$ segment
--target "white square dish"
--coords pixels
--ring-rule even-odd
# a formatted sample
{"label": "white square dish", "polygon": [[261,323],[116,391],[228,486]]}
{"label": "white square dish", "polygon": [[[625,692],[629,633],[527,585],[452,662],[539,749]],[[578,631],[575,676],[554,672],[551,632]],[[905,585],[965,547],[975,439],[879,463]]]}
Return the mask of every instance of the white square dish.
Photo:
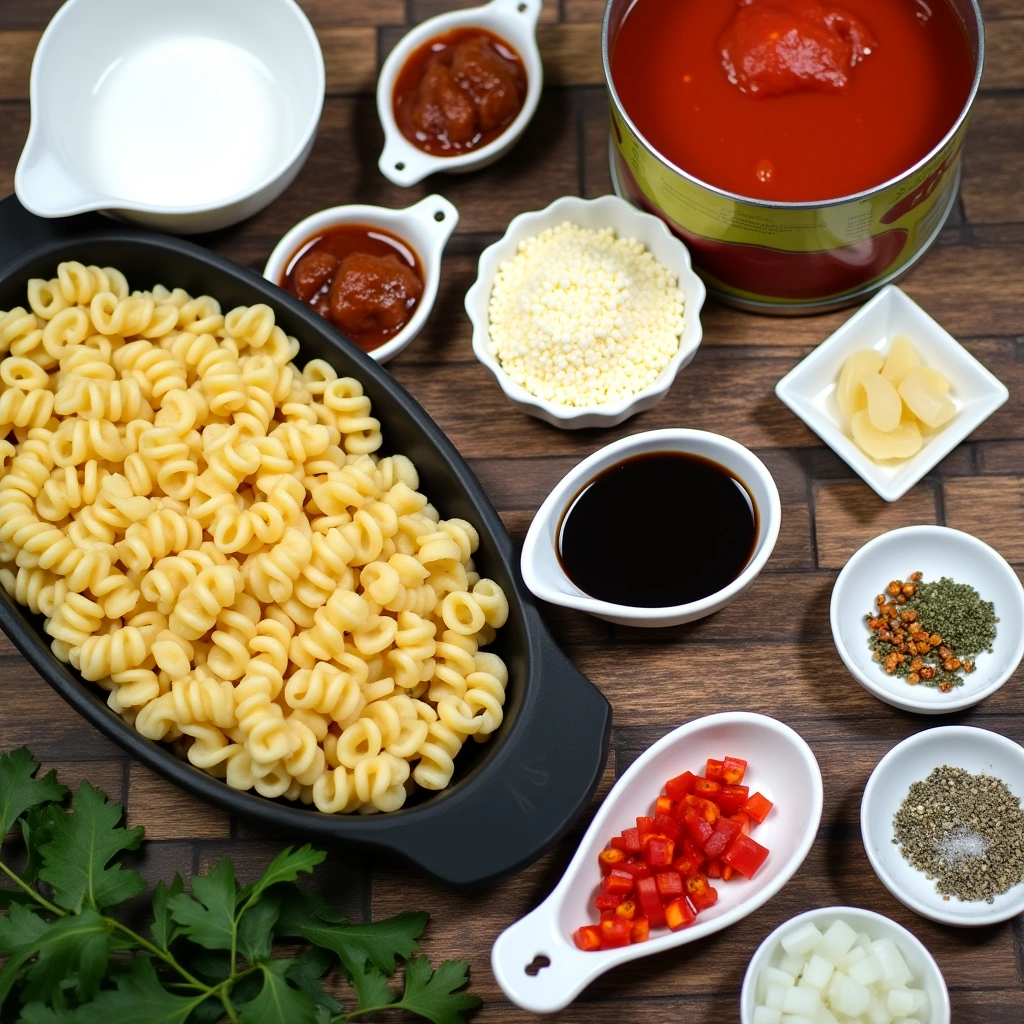
{"label": "white square dish", "polygon": [[[901,289],[891,284],[882,290],[776,384],[776,395],[886,501],[895,502],[1007,400],[1007,388]],[[859,449],[847,432],[836,400],[836,383],[845,360],[856,350],[867,347],[885,352],[894,337],[904,334],[917,349],[924,364],[941,372],[954,383],[950,395],[957,411],[950,422],[927,436],[920,452],[906,460],[875,461]]]}

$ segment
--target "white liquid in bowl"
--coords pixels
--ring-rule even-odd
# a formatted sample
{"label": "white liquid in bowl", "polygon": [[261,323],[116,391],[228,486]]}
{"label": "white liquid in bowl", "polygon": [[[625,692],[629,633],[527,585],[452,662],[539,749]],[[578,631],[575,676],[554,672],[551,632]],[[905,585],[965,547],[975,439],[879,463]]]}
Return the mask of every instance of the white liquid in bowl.
{"label": "white liquid in bowl", "polygon": [[290,148],[293,132],[279,87],[267,67],[250,53],[224,40],[193,36],[171,36],[126,55],[109,66],[97,82],[85,108],[80,134],[85,149],[83,165],[95,188],[111,197],[160,206],[192,206],[221,201],[257,186],[274,172],[282,148]]}

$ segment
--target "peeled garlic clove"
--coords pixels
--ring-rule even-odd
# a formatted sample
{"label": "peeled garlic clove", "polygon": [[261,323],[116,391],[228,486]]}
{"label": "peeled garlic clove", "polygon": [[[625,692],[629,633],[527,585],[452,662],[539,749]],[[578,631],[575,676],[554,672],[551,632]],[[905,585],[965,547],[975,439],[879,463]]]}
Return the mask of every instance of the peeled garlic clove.
{"label": "peeled garlic clove", "polygon": [[858,411],[864,407],[866,399],[861,387],[861,379],[866,374],[879,372],[884,364],[884,357],[874,349],[862,349],[854,352],[846,361],[840,375],[837,388],[837,399],[840,411],[843,417],[848,420]]}
{"label": "peeled garlic clove", "polygon": [[935,390],[944,395],[949,392],[951,385],[949,379],[944,376],[941,372],[931,368],[920,366],[920,371]]}
{"label": "peeled garlic clove", "polygon": [[910,341],[904,336],[897,336],[892,342],[884,366],[881,371],[881,376],[898,388],[907,373],[915,366],[919,364],[919,358],[916,350]]}
{"label": "peeled garlic clove", "polygon": [[874,373],[863,376],[860,382],[867,396],[867,410],[871,423],[876,430],[886,433],[898,428],[903,411],[901,398],[893,384],[878,374]]}
{"label": "peeled garlic clove", "polygon": [[956,410],[954,405],[947,395],[935,387],[927,372],[922,372],[922,368],[918,367],[911,370],[904,379],[899,388],[899,395],[906,404],[909,410],[928,427],[937,428],[949,421],[955,414]]}
{"label": "peeled garlic clove", "polygon": [[854,441],[869,457],[879,460],[890,459],[906,459],[917,453],[923,445],[921,432],[916,422],[911,419],[904,419],[891,432],[881,432],[873,426],[867,410],[863,410],[855,414],[851,422],[851,428]]}

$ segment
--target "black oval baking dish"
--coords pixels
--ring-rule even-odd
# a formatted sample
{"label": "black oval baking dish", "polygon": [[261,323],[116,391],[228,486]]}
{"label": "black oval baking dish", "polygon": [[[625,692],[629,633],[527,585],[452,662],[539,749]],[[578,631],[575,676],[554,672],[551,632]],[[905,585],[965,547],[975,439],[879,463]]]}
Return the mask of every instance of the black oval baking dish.
{"label": "black oval baking dish", "polygon": [[448,884],[481,884],[522,869],[551,847],[585,808],[598,783],[606,760],[611,717],[608,701],[556,647],[522,581],[512,542],[475,476],[439,427],[385,369],[338,335],[318,315],[257,275],[186,241],[118,225],[96,215],[46,222],[28,214],[13,197],[0,203],[0,310],[25,304],[28,278],[54,276],[58,262],[70,260],[122,269],[132,288],[147,288],[158,283],[216,297],[224,309],[263,301],[272,306],[283,329],[301,340],[300,362],[319,357],[362,382],[385,435],[381,453],[402,452],[417,464],[423,490],[445,517],[463,517],[476,525],[482,539],[475,560],[482,574],[497,580],[509,598],[510,616],[492,649],[506,660],[510,674],[503,724],[487,744],[467,744],[460,755],[452,785],[396,812],[366,816],[326,815],[307,807],[236,791],[174,755],[168,748],[146,739],[106,707],[104,692],[53,656],[41,620],[0,591],[0,625],[41,676],[86,719],[139,760],[194,795],[269,827],[322,840],[398,853]]}

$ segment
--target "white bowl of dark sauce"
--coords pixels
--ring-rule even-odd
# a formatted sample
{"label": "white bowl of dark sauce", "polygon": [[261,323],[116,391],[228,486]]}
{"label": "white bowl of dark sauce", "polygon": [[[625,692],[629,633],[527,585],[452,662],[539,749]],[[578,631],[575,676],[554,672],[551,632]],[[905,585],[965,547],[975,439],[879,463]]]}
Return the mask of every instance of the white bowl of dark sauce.
{"label": "white bowl of dark sauce", "polygon": [[764,464],[748,449],[727,437],[698,430],[670,429],[633,434],[597,451],[564,477],[542,504],[528,531],[521,559],[523,578],[534,595],[552,604],[577,609],[615,623],[645,627],[668,626],[693,621],[723,609],[754,581],[773,551],[781,521],[781,505],[775,482]]}

